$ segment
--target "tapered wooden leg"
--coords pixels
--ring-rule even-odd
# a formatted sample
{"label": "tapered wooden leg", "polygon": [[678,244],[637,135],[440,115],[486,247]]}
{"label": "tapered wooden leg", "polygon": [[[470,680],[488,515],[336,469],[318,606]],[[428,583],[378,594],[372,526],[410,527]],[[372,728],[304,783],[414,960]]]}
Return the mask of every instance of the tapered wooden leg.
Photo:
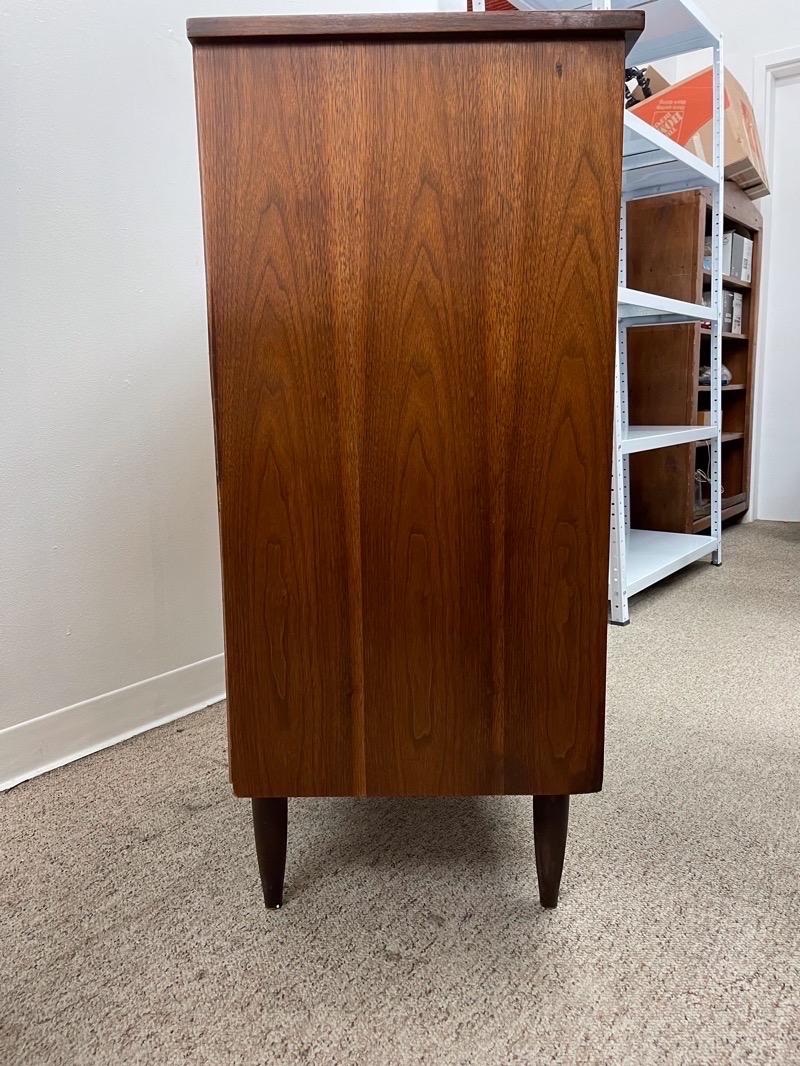
{"label": "tapered wooden leg", "polygon": [[557,907],[567,837],[569,808],[569,795],[544,795],[533,797],[533,814],[535,851],[540,900],[543,907],[552,908]]}
{"label": "tapered wooden leg", "polygon": [[264,899],[267,908],[276,909],[282,907],[287,843],[288,801],[284,796],[275,798],[253,798],[252,805],[256,849]]}

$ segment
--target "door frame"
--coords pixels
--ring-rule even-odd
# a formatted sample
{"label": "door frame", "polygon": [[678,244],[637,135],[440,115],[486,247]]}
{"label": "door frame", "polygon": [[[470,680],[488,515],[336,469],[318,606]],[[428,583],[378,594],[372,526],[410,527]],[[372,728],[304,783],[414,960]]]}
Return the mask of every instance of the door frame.
{"label": "door frame", "polygon": [[[754,418],[751,460],[751,506],[745,520],[759,519],[761,432],[764,410],[764,375],[766,356],[767,325],[769,318],[769,279],[772,218],[771,199],[767,198],[763,209],[764,225],[762,241],[761,270],[759,299],[760,307],[757,346],[754,403]],[[754,112],[764,140],[764,153],[769,183],[774,175],[774,116],[775,94],[781,82],[800,75],[800,45],[779,50],[757,54],[754,58]]]}

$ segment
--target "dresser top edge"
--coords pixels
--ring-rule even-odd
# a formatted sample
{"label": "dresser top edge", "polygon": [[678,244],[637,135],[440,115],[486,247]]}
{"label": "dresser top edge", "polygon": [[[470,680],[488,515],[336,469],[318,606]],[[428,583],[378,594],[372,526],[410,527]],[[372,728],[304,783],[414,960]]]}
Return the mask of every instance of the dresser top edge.
{"label": "dresser top edge", "polygon": [[573,35],[619,36],[625,38],[626,50],[630,49],[644,28],[645,13],[638,10],[608,11],[465,12],[461,13],[444,12],[395,14],[275,15],[213,17],[191,18],[187,20],[187,36],[194,43],[235,39],[321,39],[401,37],[471,37]]}

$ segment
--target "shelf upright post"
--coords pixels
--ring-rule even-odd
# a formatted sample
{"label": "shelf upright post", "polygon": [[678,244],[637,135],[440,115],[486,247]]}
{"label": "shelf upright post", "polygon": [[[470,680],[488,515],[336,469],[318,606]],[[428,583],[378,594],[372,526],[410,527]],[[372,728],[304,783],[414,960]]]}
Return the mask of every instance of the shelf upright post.
{"label": "shelf upright post", "polygon": [[[611,497],[609,581],[611,623],[625,626],[629,621],[626,564],[627,536],[630,528],[629,505],[629,457],[623,453],[623,441],[627,433],[628,424],[627,369],[627,324],[618,321],[615,366],[614,425]],[[620,210],[618,270],[619,286],[625,286],[627,279],[627,198],[623,195]]]}
{"label": "shelf upright post", "polygon": [[713,49],[713,165],[717,175],[717,181],[712,190],[712,261],[711,265],[712,307],[710,346],[710,366],[711,372],[710,389],[711,421],[717,432],[709,442],[710,462],[710,532],[715,544],[711,562],[718,566],[722,563],[721,542],[721,495],[722,367],[721,340],[723,313],[722,265],[723,217],[724,153],[724,70],[722,56],[722,39],[719,35]]}
{"label": "shelf upright post", "polygon": [[[627,344],[628,338],[627,323],[619,329],[619,361],[621,416],[623,439],[628,437],[629,425],[628,380],[628,355]],[[631,532],[630,456],[626,451],[623,455],[623,485],[624,507],[624,521],[626,536]],[[623,199],[623,210],[626,211],[627,205]]]}

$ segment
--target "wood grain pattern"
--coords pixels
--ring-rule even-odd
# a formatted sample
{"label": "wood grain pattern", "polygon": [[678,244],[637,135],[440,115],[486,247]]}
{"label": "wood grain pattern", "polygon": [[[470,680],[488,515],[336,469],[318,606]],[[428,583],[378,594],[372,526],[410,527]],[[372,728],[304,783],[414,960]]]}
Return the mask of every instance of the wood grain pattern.
{"label": "wood grain pattern", "polygon": [[316,48],[300,55],[279,44],[268,51],[245,47],[201,50],[196,56],[213,372],[226,638],[231,774],[237,793],[257,795],[303,795],[312,781],[320,794],[349,793],[353,779],[353,717],[350,697],[359,677],[349,638],[350,619],[361,610],[347,579],[350,565],[341,447],[343,408],[338,401],[346,368],[338,362],[337,314],[326,223],[332,208],[317,146],[325,140],[326,121],[318,97],[335,86],[335,77]]}
{"label": "wood grain pattern", "polygon": [[470,791],[493,791],[488,753],[491,674],[489,571],[490,552],[485,467],[487,420],[485,368],[479,318],[482,309],[478,220],[481,216],[481,184],[474,173],[481,154],[475,112],[463,106],[483,64],[483,48],[471,44],[465,50],[417,43],[389,45],[383,49],[384,70],[393,71],[387,92],[399,105],[381,108],[382,139],[373,141],[367,172],[376,176],[369,209],[370,276],[375,279],[364,349],[382,354],[368,361],[365,371],[366,412],[362,454],[362,504],[366,705],[373,710],[367,717],[367,780],[383,791],[405,793]]}
{"label": "wood grain pattern", "polygon": [[[602,767],[615,291],[622,124],[618,93],[625,43],[618,37],[442,40],[254,41],[195,44],[224,584],[231,774],[239,795],[566,793],[599,789]],[[591,110],[574,108],[583,93],[597,97]]]}
{"label": "wood grain pattern", "polygon": [[[697,191],[632,201],[628,206],[628,283],[631,287],[695,303],[702,302],[702,262],[704,250],[704,215],[698,209]],[[692,425],[697,421],[697,384],[699,372],[699,328],[696,324],[630,330],[628,334],[628,381],[629,415],[632,425]],[[694,516],[694,481],[695,449],[693,444],[635,454],[630,457],[631,517],[632,527],[677,532],[690,532]]]}
{"label": "wood grain pattern", "polygon": [[591,34],[595,39],[601,35],[624,39],[627,52],[644,29],[645,16],[642,11],[611,11],[525,11],[493,12],[491,21],[486,20],[483,12],[458,13],[454,12],[390,14],[273,15],[192,18],[187,20],[187,36],[194,41],[249,38],[290,39],[304,38],[325,39],[348,37],[366,38],[424,36],[448,37],[513,35],[517,38],[526,35],[541,36],[551,34],[566,35]]}
{"label": "wood grain pattern", "polygon": [[[493,526],[502,530],[502,613],[492,621],[503,634],[504,791],[513,792],[571,793],[601,787],[605,693],[606,613],[612,404],[618,231],[612,215],[620,194],[617,166],[621,148],[616,79],[622,55],[619,44],[572,42],[567,48],[551,43],[536,44],[536,54],[509,45],[503,57],[504,69],[490,73],[481,122],[482,129],[526,130],[526,137],[494,137],[484,156],[483,185],[501,194],[488,198],[481,243],[490,302],[487,315],[486,355],[496,377],[489,423],[497,437],[490,451],[500,463],[491,476],[502,481],[502,496],[494,499]],[[571,95],[589,95],[594,82],[597,103],[576,121]]]}
{"label": "wood grain pattern", "polygon": [[540,901],[543,907],[552,908],[557,906],[563,868],[568,827],[569,811],[569,795],[546,796],[540,795],[533,798],[533,811],[535,854]]}

